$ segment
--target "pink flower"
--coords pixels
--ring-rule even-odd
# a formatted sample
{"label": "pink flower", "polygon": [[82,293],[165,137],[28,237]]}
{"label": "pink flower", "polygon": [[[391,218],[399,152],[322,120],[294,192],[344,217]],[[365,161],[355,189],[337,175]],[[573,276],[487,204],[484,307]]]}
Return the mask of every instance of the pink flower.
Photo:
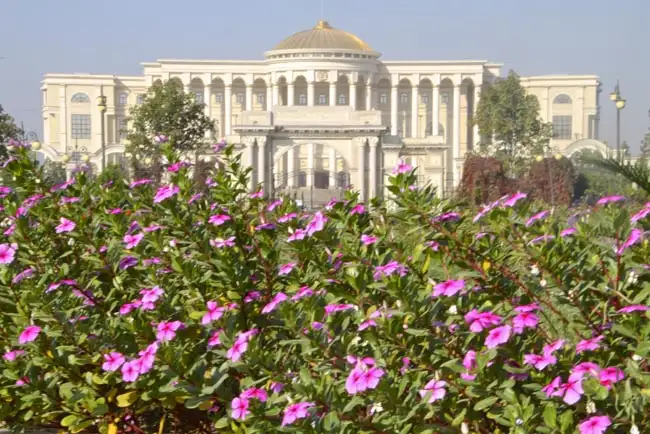
{"label": "pink flower", "polygon": [[270,390],[274,393],[280,393],[284,388],[284,384],[278,382],[272,381],[270,385]]}
{"label": "pink flower", "polygon": [[224,214],[217,214],[209,217],[208,222],[216,226],[220,226],[226,222],[231,220],[231,216]]}
{"label": "pink flower", "polygon": [[25,344],[36,340],[41,331],[40,327],[32,325],[25,328],[19,337],[19,344]]}
{"label": "pink flower", "polygon": [[294,268],[297,264],[295,263],[288,263],[280,266],[279,270],[278,275],[286,275],[290,273]]}
{"label": "pink flower", "polygon": [[365,209],[364,205],[360,204],[358,204],[354,206],[350,212],[350,215],[360,214],[364,214],[365,213]]}
{"label": "pink flower", "polygon": [[291,297],[291,301],[297,301],[303,298],[310,296],[314,294],[314,292],[311,288],[307,286],[304,286],[299,289],[297,293]]}
{"label": "pink flower", "polygon": [[618,313],[625,313],[625,314],[634,312],[638,311],[643,312],[650,310],[650,307],[643,305],[629,305],[618,310]]}
{"label": "pink flower", "polygon": [[295,213],[288,213],[278,218],[278,222],[281,223],[285,223],[297,217],[297,214]]}
{"label": "pink flower", "polygon": [[485,312],[481,313],[475,309],[473,309],[464,316],[465,321],[470,324],[470,331],[476,333],[480,332],[484,329],[489,327],[492,325],[496,325],[500,324],[502,319],[500,316],[496,315],[491,312]]}
{"label": "pink flower", "polygon": [[346,381],[346,390],[350,395],[362,392],[368,389],[374,389],[378,384],[380,379],[385,373],[383,369],[367,365],[361,360],[350,373]]}
{"label": "pink flower", "polygon": [[272,211],[282,204],[284,202],[281,200],[276,200],[272,202],[267,206],[267,211],[271,212]]}
{"label": "pink flower", "polygon": [[506,207],[513,207],[516,203],[518,201],[527,197],[527,193],[517,192],[509,197],[503,202],[503,206]]}
{"label": "pink flower", "polygon": [[533,354],[526,354],[524,357],[524,364],[530,365],[534,366],[537,370],[541,371],[550,365],[554,365],[557,363],[557,359],[555,356],[548,354],[541,355]]}
{"label": "pink flower", "polygon": [[283,414],[283,418],[281,426],[292,425],[296,420],[306,418],[309,414],[308,409],[315,406],[315,403],[311,402],[300,402],[287,406],[284,410]]}
{"label": "pink flower", "polygon": [[633,245],[637,243],[641,240],[644,231],[634,228],[626,240],[616,251],[617,255],[622,255],[625,250]]}
{"label": "pink flower", "polygon": [[579,424],[579,428],[580,434],[604,434],[609,426],[611,425],[611,419],[607,416],[593,416]]}
{"label": "pink flower", "polygon": [[373,236],[365,235],[367,234],[362,234],[360,238],[361,241],[363,245],[370,245],[376,243],[377,239],[377,237]]}
{"label": "pink flower", "polygon": [[586,375],[590,375],[597,378],[601,369],[597,364],[590,362],[582,362],[577,365],[572,369],[571,374],[577,377],[583,377]]}
{"label": "pink flower", "polygon": [[577,229],[573,228],[568,228],[563,230],[562,230],[560,234],[561,237],[566,237],[572,235],[577,232]]}
{"label": "pink flower", "polygon": [[443,399],[446,394],[446,390],[447,382],[443,381],[442,380],[438,381],[434,379],[429,381],[422,390],[419,391],[420,396],[423,398],[429,394],[431,394],[427,402],[430,403]]}
{"label": "pink flower", "polygon": [[240,393],[240,398],[246,399],[250,399],[254,398],[262,402],[266,402],[268,398],[267,392],[262,389],[252,387]]}
{"label": "pink flower", "polygon": [[534,328],[537,326],[539,319],[537,315],[531,312],[523,312],[513,318],[513,326],[515,334],[521,334],[525,328]]}
{"label": "pink flower", "polygon": [[434,286],[434,290],[431,296],[436,297],[441,295],[448,296],[453,296],[465,288],[465,280],[448,280],[443,282],[439,283]]}
{"label": "pink flower", "polygon": [[532,216],[527,220],[526,224],[527,228],[537,221],[542,219],[546,217],[549,213],[549,211],[542,211]]}
{"label": "pink flower", "polygon": [[144,289],[139,292],[142,296],[141,302],[145,303],[154,303],[164,294],[164,290],[157,286],[150,289]]}
{"label": "pink flower", "polygon": [[208,348],[221,345],[220,339],[220,335],[223,331],[223,329],[218,329],[220,330],[215,331],[210,337],[208,341]]}
{"label": "pink flower", "polygon": [[548,397],[555,396],[561,385],[561,377],[557,376],[547,385],[542,388],[542,392],[544,392],[547,396]]}
{"label": "pink flower", "polygon": [[470,371],[476,367],[476,352],[473,350],[469,350],[464,357],[463,362],[463,366],[464,366],[466,370]]}
{"label": "pink flower", "polygon": [[487,337],[485,341],[485,344],[489,349],[494,348],[508,341],[510,337],[512,328],[508,325],[493,329],[489,332]]}
{"label": "pink flower", "polygon": [[128,234],[124,236],[123,241],[126,245],[125,248],[127,249],[131,249],[135,247],[141,242],[144,237],[144,234],[140,233],[135,235],[130,235]]}
{"label": "pink flower", "polygon": [[406,163],[402,160],[400,159],[396,168],[393,169],[393,174],[401,174],[410,172],[412,170],[412,166]]}
{"label": "pink flower", "polygon": [[16,358],[26,353],[22,350],[14,350],[6,352],[3,356],[3,358],[8,361],[12,361],[16,360]]}
{"label": "pink flower", "polygon": [[250,414],[249,407],[249,400],[242,398],[234,398],[231,403],[232,413],[232,418],[238,420],[244,420]]}
{"label": "pink flower", "polygon": [[614,367],[610,367],[608,368],[602,369],[599,373],[600,384],[607,388],[607,389],[611,389],[612,385],[617,382],[623,380],[625,377],[624,372],[620,368]]}
{"label": "pink flower", "polygon": [[354,309],[356,308],[356,306],[352,304],[329,304],[325,306],[325,314],[326,316],[331,314],[337,312]]}
{"label": "pink flower", "polygon": [[235,362],[239,361],[248,348],[248,339],[244,339],[240,336],[233,344],[233,345],[227,352],[227,356],[231,361]]}
{"label": "pink flower", "polygon": [[211,246],[216,248],[233,247],[235,244],[235,237],[233,236],[227,239],[223,240],[225,239],[218,238],[214,240],[210,240],[210,244]]}
{"label": "pink flower", "polygon": [[133,360],[123,364],[121,370],[123,382],[132,382],[136,381],[140,374],[139,369],[139,364],[137,360]]}
{"label": "pink flower", "polygon": [[564,340],[559,340],[549,344],[545,345],[543,349],[543,354],[547,355],[551,355],[556,351],[562,348],[565,342]]}
{"label": "pink flower", "polygon": [[646,206],[647,207],[643,209],[631,217],[630,222],[634,223],[646,217],[650,214],[650,207]]}
{"label": "pink flower", "polygon": [[370,327],[376,327],[377,325],[376,321],[372,320],[374,319],[371,319],[364,321],[359,325],[358,330],[361,331],[362,331]]}
{"label": "pink flower", "polygon": [[381,266],[376,266],[372,277],[376,280],[382,279],[380,278],[390,276],[397,272],[401,276],[405,276],[408,270],[405,266],[396,261],[391,261],[385,265]]}
{"label": "pink flower", "polygon": [[287,300],[288,296],[281,292],[276,294],[273,298],[271,302],[270,302],[264,306],[261,312],[262,314],[266,314],[271,312],[275,310],[279,304]]}
{"label": "pink flower", "polygon": [[603,340],[604,336],[601,335],[593,338],[580,341],[576,345],[576,353],[579,354],[586,351],[592,351],[597,350],[600,346],[599,342]]}
{"label": "pink flower", "polygon": [[76,225],[74,222],[63,217],[61,217],[60,220],[60,224],[56,226],[56,233],[60,233],[69,232],[75,229]]}
{"label": "pink flower", "polygon": [[201,323],[204,325],[210,324],[211,322],[219,320],[223,315],[225,308],[218,306],[215,301],[207,301],[207,312],[202,318]]}
{"label": "pink flower", "polygon": [[175,185],[171,184],[172,185],[163,186],[158,189],[154,197],[153,202],[155,203],[159,203],[179,193],[180,191],[179,187]]}
{"label": "pink flower", "polygon": [[0,245],[0,264],[9,264],[13,262],[15,258],[15,253],[17,248],[17,244],[9,244],[5,243]]}
{"label": "pink flower", "polygon": [[124,364],[125,360],[124,356],[118,352],[112,352],[103,355],[104,361],[102,368],[105,371],[111,372],[115,371],[121,367]]}
{"label": "pink flower", "polygon": [[317,211],[314,215],[310,221],[306,226],[307,235],[312,236],[316,232],[323,230],[325,224],[328,220],[321,211]]}
{"label": "pink flower", "polygon": [[603,197],[596,202],[596,205],[604,205],[608,203],[617,202],[625,200],[625,196],[605,196],[607,197]]}
{"label": "pink flower", "polygon": [[157,325],[157,332],[156,337],[158,341],[165,342],[173,340],[176,336],[176,331],[185,325],[179,321],[173,321],[169,322],[163,321]]}
{"label": "pink flower", "polygon": [[584,392],[582,386],[582,376],[573,374],[568,379],[567,383],[559,385],[557,390],[553,396],[562,396],[565,403],[569,405],[572,405],[579,401],[581,397]]}

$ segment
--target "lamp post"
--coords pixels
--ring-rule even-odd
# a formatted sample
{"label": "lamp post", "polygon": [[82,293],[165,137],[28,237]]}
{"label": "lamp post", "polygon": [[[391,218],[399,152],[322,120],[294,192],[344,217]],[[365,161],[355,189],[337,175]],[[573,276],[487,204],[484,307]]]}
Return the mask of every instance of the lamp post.
{"label": "lamp post", "polygon": [[615,89],[610,95],[610,100],[614,102],[617,110],[616,134],[617,158],[620,158],[620,120],[621,110],[626,106],[626,100],[621,97],[619,84],[618,80]]}
{"label": "lamp post", "polygon": [[97,103],[100,113],[101,125],[100,129],[101,137],[101,151],[102,155],[101,162],[101,169],[103,173],[106,165],[105,144],[105,136],[104,132],[105,126],[104,121],[105,123],[105,113],[107,108],[106,104],[107,100],[105,95],[101,95],[97,97]]}

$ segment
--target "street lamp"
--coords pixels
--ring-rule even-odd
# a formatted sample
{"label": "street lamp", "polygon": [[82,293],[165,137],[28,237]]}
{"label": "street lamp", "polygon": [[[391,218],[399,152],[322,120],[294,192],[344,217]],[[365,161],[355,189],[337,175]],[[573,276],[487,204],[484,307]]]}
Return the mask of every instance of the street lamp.
{"label": "street lamp", "polygon": [[614,102],[617,110],[617,122],[616,126],[617,134],[616,140],[617,146],[617,157],[620,158],[620,118],[621,110],[626,106],[626,100],[621,97],[619,84],[618,80],[615,89],[610,95],[610,100]]}
{"label": "street lamp", "polygon": [[101,163],[102,173],[105,169],[106,158],[105,151],[105,139],[104,134],[105,124],[104,126],[105,118],[105,114],[107,107],[106,105],[107,101],[106,96],[102,95],[97,97],[97,103],[101,116],[101,125],[100,129],[101,135],[101,148],[102,158]]}

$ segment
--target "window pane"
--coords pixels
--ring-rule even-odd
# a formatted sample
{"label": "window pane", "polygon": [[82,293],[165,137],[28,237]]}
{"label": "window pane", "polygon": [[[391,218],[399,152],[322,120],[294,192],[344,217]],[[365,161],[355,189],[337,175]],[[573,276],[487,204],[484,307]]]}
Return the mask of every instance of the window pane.
{"label": "window pane", "polygon": [[561,115],[563,116],[553,116],[552,124],[553,132],[553,138],[561,140],[567,140],[571,139],[572,135],[572,116]]}
{"label": "window pane", "polygon": [[195,101],[198,103],[203,103],[203,92],[199,91],[197,91],[194,93],[195,97]]}
{"label": "window pane", "polygon": [[128,94],[124,93],[121,93],[119,96],[119,105],[127,105],[128,99]]}
{"label": "window pane", "polygon": [[326,95],[322,94],[320,94],[319,97],[319,105],[327,105],[327,99]]}
{"label": "window pane", "polygon": [[554,104],[571,104],[572,102],[571,98],[568,95],[564,94],[560,94],[555,97],[553,101]]}
{"label": "window pane", "polygon": [[71,137],[74,139],[90,139],[91,135],[91,116],[88,114],[71,114]]}
{"label": "window pane", "polygon": [[302,94],[300,94],[299,97],[298,105],[307,105],[307,99],[306,95]]}
{"label": "window pane", "polygon": [[401,93],[400,95],[400,99],[401,103],[407,103],[408,101],[408,94],[406,93]]}
{"label": "window pane", "polygon": [[388,102],[388,96],[386,92],[381,92],[379,96],[380,104],[387,104]]}
{"label": "window pane", "polygon": [[137,96],[137,104],[140,105],[144,103],[144,100],[145,96],[141,94]]}
{"label": "window pane", "polygon": [[84,93],[76,93],[71,97],[71,102],[76,103],[89,103],[90,101],[89,96]]}
{"label": "window pane", "polygon": [[265,97],[264,93],[260,93],[262,92],[258,93],[257,94],[257,103],[260,104],[264,104],[265,100]]}

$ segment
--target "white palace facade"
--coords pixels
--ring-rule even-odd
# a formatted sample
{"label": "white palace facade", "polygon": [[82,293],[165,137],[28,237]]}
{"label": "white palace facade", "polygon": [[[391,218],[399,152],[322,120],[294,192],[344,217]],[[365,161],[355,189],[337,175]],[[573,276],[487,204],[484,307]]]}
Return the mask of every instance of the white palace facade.
{"label": "white palace facade", "polygon": [[[130,107],[142,103],[149,88],[156,82],[175,81],[205,106],[205,113],[216,122],[216,139],[222,138],[239,146],[246,162],[254,168],[251,186],[262,183],[265,190],[326,198],[345,188],[354,187],[366,199],[382,193],[387,177],[400,158],[418,168],[418,182],[432,182],[442,193],[450,191],[459,183],[465,154],[477,146],[480,139],[472,120],[483,90],[502,75],[502,65],[482,60],[442,61],[380,61],[380,54],[353,34],[333,28],[326,21],[319,21],[316,27],[291,35],[265,54],[265,60],[245,61],[219,60],[165,60],[143,63],[143,75],[131,76],[84,74],[46,74],[42,84],[44,134],[42,151],[45,157],[59,162],[72,156],[71,165],[85,153],[94,165],[101,167],[102,115],[96,101],[102,94],[107,100],[104,134],[108,164],[122,161]],[[598,149],[599,78],[591,75],[547,75],[521,78],[522,84],[539,99],[542,119],[554,124],[553,148],[568,154],[584,147]]]}

